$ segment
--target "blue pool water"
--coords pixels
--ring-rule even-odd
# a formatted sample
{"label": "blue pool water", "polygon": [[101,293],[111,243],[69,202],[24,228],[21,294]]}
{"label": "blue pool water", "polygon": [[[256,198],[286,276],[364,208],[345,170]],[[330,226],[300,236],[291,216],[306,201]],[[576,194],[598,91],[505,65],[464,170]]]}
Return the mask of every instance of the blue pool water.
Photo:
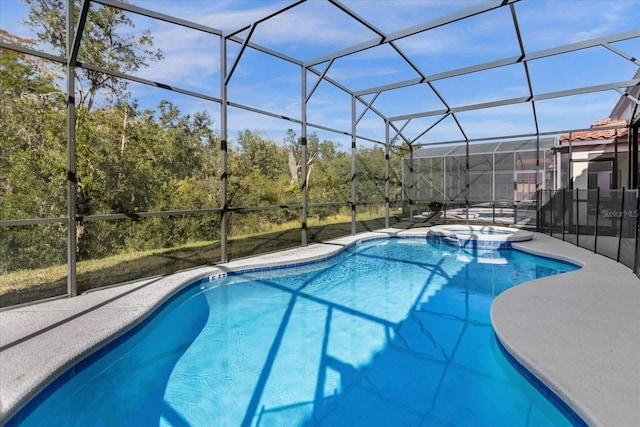
{"label": "blue pool water", "polygon": [[12,421],[27,426],[99,426],[445,426],[570,426],[569,420],[507,361],[494,336],[489,317],[491,302],[501,292],[521,282],[577,269],[572,265],[515,251],[470,251],[428,243],[423,239],[389,239],[360,243],[328,261],[307,266],[236,275],[197,284],[180,295],[136,333],[80,366],[37,399]]}

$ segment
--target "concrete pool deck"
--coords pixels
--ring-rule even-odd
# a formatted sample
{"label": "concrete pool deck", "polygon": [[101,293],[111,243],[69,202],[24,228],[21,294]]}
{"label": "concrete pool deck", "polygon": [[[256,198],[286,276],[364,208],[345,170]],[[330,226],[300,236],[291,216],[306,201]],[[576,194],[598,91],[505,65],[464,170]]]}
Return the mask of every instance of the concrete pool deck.
{"label": "concrete pool deck", "polygon": [[[584,266],[580,270],[525,283],[504,292],[494,302],[491,313],[494,328],[503,345],[518,361],[547,385],[590,425],[620,427],[640,426],[640,280],[627,268],[611,260],[557,239],[536,233],[533,240],[512,245],[525,251],[562,258]],[[327,257],[364,238],[392,235],[425,235],[428,228],[406,230],[388,229],[358,235],[214,266],[196,268],[171,275],[93,291],[77,297],[53,300],[0,312],[0,425],[4,423],[40,391],[73,365],[143,320],[155,309],[186,285],[202,277],[228,271],[290,263]]]}

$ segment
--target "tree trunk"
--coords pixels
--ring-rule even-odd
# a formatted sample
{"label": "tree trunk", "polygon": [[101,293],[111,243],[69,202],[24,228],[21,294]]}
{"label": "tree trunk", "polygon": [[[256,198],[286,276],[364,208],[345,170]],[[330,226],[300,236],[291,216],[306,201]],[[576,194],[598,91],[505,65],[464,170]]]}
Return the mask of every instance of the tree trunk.
{"label": "tree trunk", "polygon": [[296,161],[292,150],[289,150],[288,155],[288,165],[291,178],[291,183],[298,183],[299,179],[298,178],[298,171],[299,167],[297,162]]}
{"label": "tree trunk", "polygon": [[127,113],[127,108],[124,108],[124,115],[122,133],[121,137],[121,141],[120,154],[122,155],[124,151],[125,143],[126,139],[125,134],[127,123],[128,114]]}

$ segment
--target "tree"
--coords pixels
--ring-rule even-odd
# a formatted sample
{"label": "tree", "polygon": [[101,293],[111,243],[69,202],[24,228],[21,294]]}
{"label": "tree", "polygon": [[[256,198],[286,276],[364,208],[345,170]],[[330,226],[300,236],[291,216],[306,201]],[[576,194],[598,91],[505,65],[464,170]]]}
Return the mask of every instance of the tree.
{"label": "tree", "polygon": [[[62,91],[57,90],[54,84],[51,68],[42,59],[23,54],[18,52],[0,48],[0,90],[3,97],[13,96],[21,98],[28,97],[37,98],[57,94],[63,95]],[[35,40],[23,38],[10,33],[4,30],[0,29],[0,41],[31,48],[35,44]]]}
{"label": "tree", "polygon": [[[58,96],[51,75],[42,72],[47,68],[44,61],[5,49],[0,49],[0,220],[35,218],[62,217],[65,211],[65,124],[64,97]],[[14,227],[0,231],[0,274],[17,269],[32,268],[63,262],[66,255],[64,240],[64,226],[60,224],[43,225],[38,226]],[[13,44],[31,47],[34,41],[21,38],[0,30],[0,39]]]}
{"label": "tree", "polygon": [[[320,141],[316,132],[312,132],[307,139],[307,157],[305,162],[307,167],[306,182],[309,200],[314,202],[333,201],[331,198],[335,193],[336,187],[336,177],[332,165],[338,156],[335,142],[328,140]],[[288,190],[290,192],[297,191],[302,167],[302,138],[298,138],[292,129],[288,129],[287,133],[284,139],[284,143],[288,148],[288,158],[289,172],[291,179],[291,184]],[[312,171],[316,171],[313,176],[312,181]]]}
{"label": "tree", "polygon": [[[127,32],[136,26],[125,12],[119,9],[105,6],[90,7],[83,34],[79,52],[79,59],[86,63],[122,73],[131,73],[148,66],[150,62],[160,60],[164,57],[159,49],[153,50],[153,38],[148,30],[142,32],[139,38]],[[25,0],[30,9],[26,24],[37,29],[38,40],[50,46],[62,56],[66,56],[67,48],[66,35],[65,0]],[[83,69],[78,75],[78,93],[77,100],[79,105],[85,106],[88,110],[92,109],[98,91],[103,90],[117,102],[128,98],[128,81],[97,71]],[[74,7],[76,20],[80,11],[82,0],[74,0]]]}
{"label": "tree", "polygon": [[[55,91],[52,77],[40,74],[44,66],[40,61],[13,51],[0,49],[0,171],[0,203],[2,219],[7,219],[52,216],[59,216],[64,210],[64,124],[65,116],[63,108],[62,97],[51,96]],[[33,41],[14,36],[4,31],[0,31],[0,40],[29,47]]]}
{"label": "tree", "polygon": [[[297,184],[299,181],[299,175],[302,168],[303,159],[302,158],[302,138],[297,138],[295,133],[292,129],[288,129],[287,134],[284,140],[285,145],[288,146],[288,166],[292,184]],[[320,144],[319,143],[319,139],[316,133],[312,133],[307,139],[307,157],[304,161],[307,168],[306,181],[308,185],[312,167],[319,153]]]}
{"label": "tree", "polygon": [[384,199],[385,191],[385,154],[384,149],[380,146],[375,145],[370,148],[362,146],[358,147],[356,158],[356,169],[357,173],[356,180],[357,201],[368,201]]}
{"label": "tree", "polygon": [[[119,106],[97,109],[91,112],[81,108],[78,118],[78,211],[80,215],[115,213],[127,213],[135,217],[136,212],[211,208],[219,206],[219,180],[216,172],[219,168],[218,139],[211,127],[211,122],[206,111],[184,116],[172,103],[162,101],[156,110],[134,111]],[[153,218],[130,221],[111,221],[89,222],[78,227],[79,241],[79,260],[109,255],[124,250],[157,248],[177,245],[190,240],[203,240],[215,235],[210,218],[204,215],[178,218]],[[126,145],[123,149],[121,134],[124,114],[129,116],[125,134]]]}

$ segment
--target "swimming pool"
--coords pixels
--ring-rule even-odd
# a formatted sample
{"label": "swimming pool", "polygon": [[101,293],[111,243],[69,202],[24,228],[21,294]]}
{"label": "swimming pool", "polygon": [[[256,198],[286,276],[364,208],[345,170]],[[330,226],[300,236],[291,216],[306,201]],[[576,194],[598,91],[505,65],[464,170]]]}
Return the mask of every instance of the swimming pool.
{"label": "swimming pool", "polygon": [[575,269],[572,265],[511,250],[487,252],[438,247],[420,239],[391,239],[363,242],[322,263],[293,268],[238,274],[215,280],[205,280],[183,292],[134,335],[111,346],[111,350],[77,367],[74,373],[46,392],[41,405],[31,404],[13,421],[26,416],[22,425],[451,425],[568,425],[567,419],[506,360],[494,338],[488,311],[494,297],[514,284]]}

